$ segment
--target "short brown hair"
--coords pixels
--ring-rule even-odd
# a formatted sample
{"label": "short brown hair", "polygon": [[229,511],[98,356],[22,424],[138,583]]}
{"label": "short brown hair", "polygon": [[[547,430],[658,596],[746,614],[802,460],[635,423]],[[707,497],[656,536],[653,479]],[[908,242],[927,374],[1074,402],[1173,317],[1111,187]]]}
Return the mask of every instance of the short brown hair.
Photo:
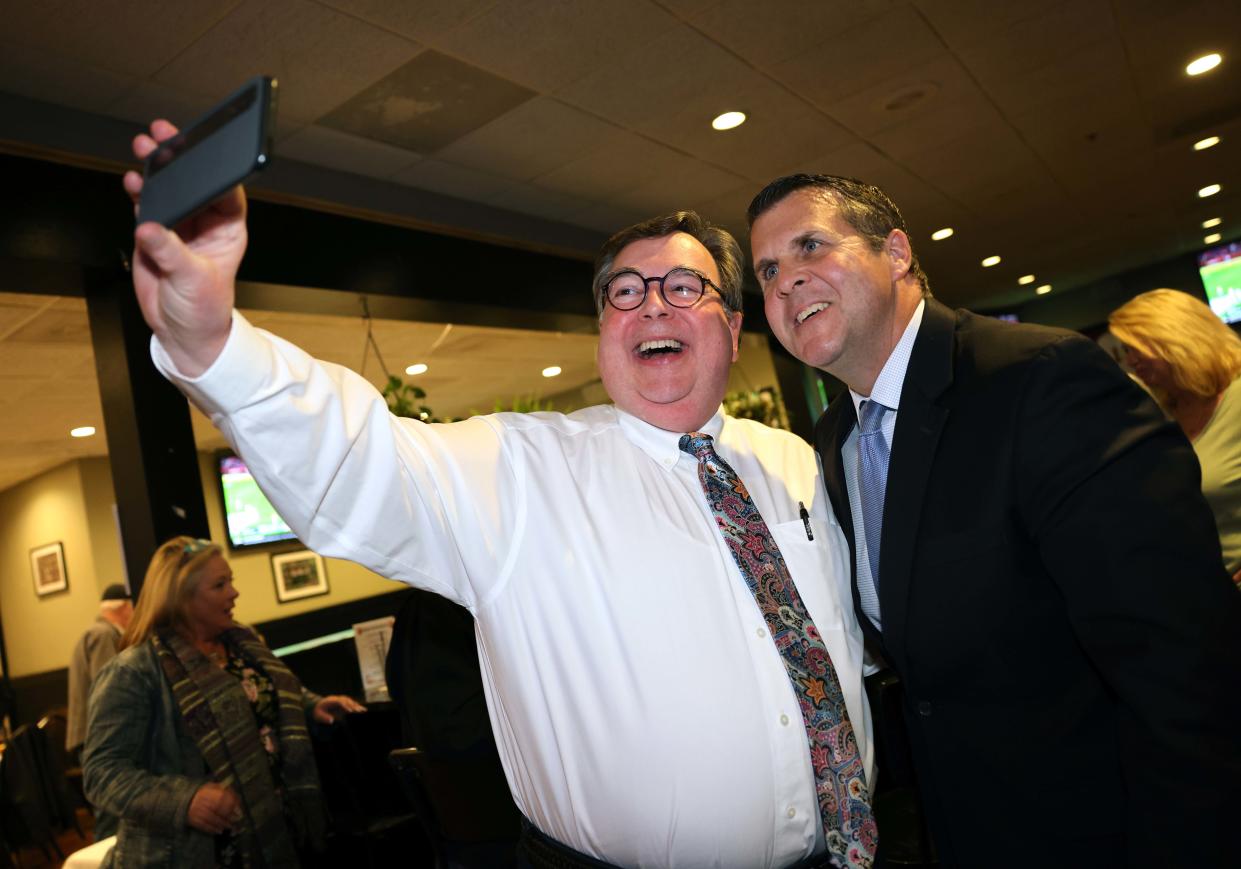
{"label": "short brown hair", "polygon": [[617,256],[629,244],[644,239],[665,237],[679,232],[687,234],[702,244],[711,255],[720,274],[720,291],[724,305],[731,312],[742,311],[743,259],[739,245],[729,232],[712,224],[695,211],[678,211],[643,221],[618,231],[602,246],[596,258],[593,287],[598,314],[603,314],[603,287],[611,273]]}
{"label": "short brown hair", "polygon": [[1241,372],[1241,338],[1219,319],[1206,303],[1182,291],[1163,288],[1142,293],[1111,313],[1108,319],[1109,329],[1118,340],[1145,356],[1160,359],[1168,363],[1176,387],[1201,397],[1212,397],[1224,391]]}
{"label": "short brown hair", "polygon": [[[828,196],[842,218],[852,229],[865,239],[873,251],[881,250],[891,230],[898,229],[908,236],[909,232],[899,209],[881,188],[852,178],[822,174],[801,173],[781,177],[769,183],[752,200],[746,212],[750,228],[761,215],[791,194],[801,189],[812,189],[821,191]],[[910,246],[911,254],[910,273],[920,284],[924,296],[930,297],[929,281],[913,251],[911,239]]]}

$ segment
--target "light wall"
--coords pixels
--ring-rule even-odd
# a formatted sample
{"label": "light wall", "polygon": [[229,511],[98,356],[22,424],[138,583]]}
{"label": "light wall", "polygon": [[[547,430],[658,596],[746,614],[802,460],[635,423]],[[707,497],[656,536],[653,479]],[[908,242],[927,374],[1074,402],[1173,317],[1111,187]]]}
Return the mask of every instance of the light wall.
{"label": "light wall", "polygon": [[[66,668],[76,641],[97,614],[101,592],[109,583],[125,581],[119,534],[113,512],[114,499],[110,469],[106,457],[71,461],[0,493],[0,610],[11,677],[16,678]],[[213,477],[211,455],[199,454],[211,539],[224,545],[240,593],[234,615],[248,624],[275,620],[332,605],[397,590],[399,586],[347,561],[324,559],[330,593],[283,604],[277,602],[269,552],[227,553],[220,497]],[[63,543],[69,589],[39,598],[35,595],[28,550],[56,541]]]}
{"label": "light wall", "polygon": [[[120,559],[113,531],[113,543],[96,549],[96,538],[103,540],[106,529],[95,528],[91,517],[99,511],[89,509],[83,481],[83,465],[90,461],[69,462],[0,493],[0,616],[2,622],[11,678],[66,667],[76,639],[95,617],[101,592],[114,575],[110,570]],[[29,550],[58,540],[63,544],[68,590],[40,597],[36,595],[29,560]],[[102,571],[95,561],[99,555],[105,563]]]}

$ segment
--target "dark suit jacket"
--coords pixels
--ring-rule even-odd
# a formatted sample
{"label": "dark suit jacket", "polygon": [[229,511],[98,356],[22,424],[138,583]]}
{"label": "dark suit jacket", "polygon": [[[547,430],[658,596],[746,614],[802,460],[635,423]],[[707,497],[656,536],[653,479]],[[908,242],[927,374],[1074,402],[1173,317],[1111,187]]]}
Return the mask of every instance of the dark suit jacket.
{"label": "dark suit jacket", "polygon": [[[1192,448],[1180,432],[1093,342],[1071,332],[1003,323],[928,301],[904,383],[892,446],[881,546],[881,636],[857,608],[865,632],[901,676],[915,772],[936,847],[947,866],[1241,866],[1241,598],[1227,578]],[[839,449],[855,424],[854,406],[846,395],[832,404],[815,431],[830,498],[852,546],[853,527]]]}

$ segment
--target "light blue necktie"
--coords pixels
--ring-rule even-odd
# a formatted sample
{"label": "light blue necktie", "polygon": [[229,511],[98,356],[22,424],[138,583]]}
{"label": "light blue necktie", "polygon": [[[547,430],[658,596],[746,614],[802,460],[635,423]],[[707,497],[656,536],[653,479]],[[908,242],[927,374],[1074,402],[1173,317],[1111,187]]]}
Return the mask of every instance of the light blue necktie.
{"label": "light blue necktie", "polygon": [[[861,510],[874,596],[877,612],[880,578],[880,544],[890,449],[882,430],[883,414],[889,409],[873,399],[861,402],[859,433],[857,444]],[[864,593],[859,584],[859,595]]]}

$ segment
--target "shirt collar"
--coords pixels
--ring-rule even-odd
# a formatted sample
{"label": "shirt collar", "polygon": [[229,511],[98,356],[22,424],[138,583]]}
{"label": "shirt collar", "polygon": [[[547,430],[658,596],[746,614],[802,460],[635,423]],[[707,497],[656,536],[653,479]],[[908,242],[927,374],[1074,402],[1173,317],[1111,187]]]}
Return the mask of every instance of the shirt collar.
{"label": "shirt collar", "polygon": [[853,401],[857,418],[861,418],[860,403],[866,400],[873,399],[892,411],[899,410],[900,396],[914,343],[922,320],[925,307],[925,298],[919,303],[898,342],[893,349],[875,381],[869,396],[861,395],[850,388],[849,392]]}
{"label": "shirt collar", "polygon": [[[627,439],[658,463],[666,467],[673,467],[683,454],[679,448],[680,437],[688,432],[674,432],[658,428],[618,408],[615,408],[620,429]],[[715,413],[698,431],[710,435],[717,441],[722,430],[724,417],[722,405]]]}

